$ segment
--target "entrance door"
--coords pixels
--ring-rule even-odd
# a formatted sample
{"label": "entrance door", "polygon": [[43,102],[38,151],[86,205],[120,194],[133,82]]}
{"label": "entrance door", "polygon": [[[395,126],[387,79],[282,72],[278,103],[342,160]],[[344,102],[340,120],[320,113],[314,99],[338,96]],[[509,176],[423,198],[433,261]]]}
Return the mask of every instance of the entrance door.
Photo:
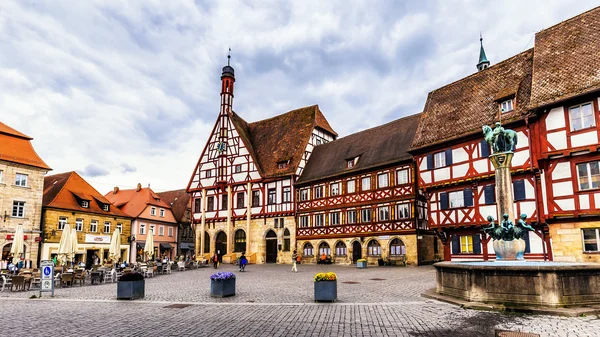
{"label": "entrance door", "polygon": [[227,254],[227,238],[225,233],[220,231],[216,238],[215,250],[216,251],[212,254],[217,253],[219,262],[223,263],[222,262],[222,256],[226,254]]}
{"label": "entrance door", "polygon": [[86,269],[91,269],[91,267],[93,264],[93,258],[96,253],[97,256],[98,250],[87,250],[86,253]]}
{"label": "entrance door", "polygon": [[276,263],[277,261],[277,237],[274,231],[271,230],[267,233],[266,238],[266,263]]}
{"label": "entrance door", "polygon": [[361,259],[362,257],[362,249],[361,244],[357,241],[356,240],[353,244],[353,251],[352,255],[353,259],[353,263],[356,263],[358,259]]}

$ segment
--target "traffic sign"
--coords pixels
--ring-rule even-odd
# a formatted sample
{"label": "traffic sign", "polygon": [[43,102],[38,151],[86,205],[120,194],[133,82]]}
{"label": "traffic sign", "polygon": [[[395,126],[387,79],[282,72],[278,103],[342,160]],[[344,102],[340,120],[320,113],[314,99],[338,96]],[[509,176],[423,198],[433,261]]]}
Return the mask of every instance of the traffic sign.
{"label": "traffic sign", "polygon": [[40,262],[40,267],[42,271],[41,276],[40,297],[42,292],[52,292],[52,296],[54,296],[54,264],[52,260],[44,260]]}

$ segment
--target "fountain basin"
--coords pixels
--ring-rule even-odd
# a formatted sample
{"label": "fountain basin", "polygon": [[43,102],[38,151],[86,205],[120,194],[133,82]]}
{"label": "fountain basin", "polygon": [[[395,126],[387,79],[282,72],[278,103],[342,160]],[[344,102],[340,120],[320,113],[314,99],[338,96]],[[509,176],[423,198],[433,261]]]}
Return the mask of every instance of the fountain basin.
{"label": "fountain basin", "polygon": [[434,264],[437,275],[437,282],[436,293],[464,300],[476,302],[502,304],[507,307],[522,306],[535,306],[552,308],[582,306],[600,304],[600,264],[582,263],[511,261],[499,261],[495,262],[442,262]]}

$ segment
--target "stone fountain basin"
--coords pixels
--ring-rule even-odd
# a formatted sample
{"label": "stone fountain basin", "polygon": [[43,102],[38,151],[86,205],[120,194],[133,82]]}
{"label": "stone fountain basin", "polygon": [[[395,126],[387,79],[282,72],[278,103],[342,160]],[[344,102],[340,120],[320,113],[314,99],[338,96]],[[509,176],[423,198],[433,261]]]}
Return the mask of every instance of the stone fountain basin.
{"label": "stone fountain basin", "polygon": [[442,262],[434,264],[437,274],[437,282],[436,293],[469,301],[487,303],[498,303],[510,307],[519,306],[562,307],[577,307],[600,304],[600,264],[588,263],[544,262],[515,261],[500,261],[496,262]]}

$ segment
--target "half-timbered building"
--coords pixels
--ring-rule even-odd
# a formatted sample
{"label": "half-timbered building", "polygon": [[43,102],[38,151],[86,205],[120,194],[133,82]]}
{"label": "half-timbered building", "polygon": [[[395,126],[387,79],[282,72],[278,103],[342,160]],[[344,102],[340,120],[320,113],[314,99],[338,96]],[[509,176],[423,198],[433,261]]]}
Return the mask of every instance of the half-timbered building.
{"label": "half-timbered building", "polygon": [[298,249],[304,261],[313,262],[323,255],[330,256],[335,263],[351,263],[364,257],[370,263],[375,264],[380,259],[393,262],[406,262],[414,265],[433,261],[437,252],[437,237],[427,229],[427,217],[424,197],[418,193],[415,168],[411,155],[407,153],[420,118],[419,114],[396,120],[386,124],[347,136],[326,144],[316,147],[305,169],[296,185],[297,215],[296,239]]}
{"label": "half-timbered building", "polygon": [[335,139],[337,135],[316,105],[298,109],[264,120],[248,123],[233,111],[234,85],[235,81],[234,70],[229,64],[223,68],[221,79],[221,104],[217,120],[195,168],[187,188],[193,199],[193,221],[199,225],[196,229],[197,260],[206,259],[216,253],[223,262],[232,262],[244,252],[251,263],[291,262],[291,252],[295,246],[295,198],[294,184],[302,172],[315,146]]}

